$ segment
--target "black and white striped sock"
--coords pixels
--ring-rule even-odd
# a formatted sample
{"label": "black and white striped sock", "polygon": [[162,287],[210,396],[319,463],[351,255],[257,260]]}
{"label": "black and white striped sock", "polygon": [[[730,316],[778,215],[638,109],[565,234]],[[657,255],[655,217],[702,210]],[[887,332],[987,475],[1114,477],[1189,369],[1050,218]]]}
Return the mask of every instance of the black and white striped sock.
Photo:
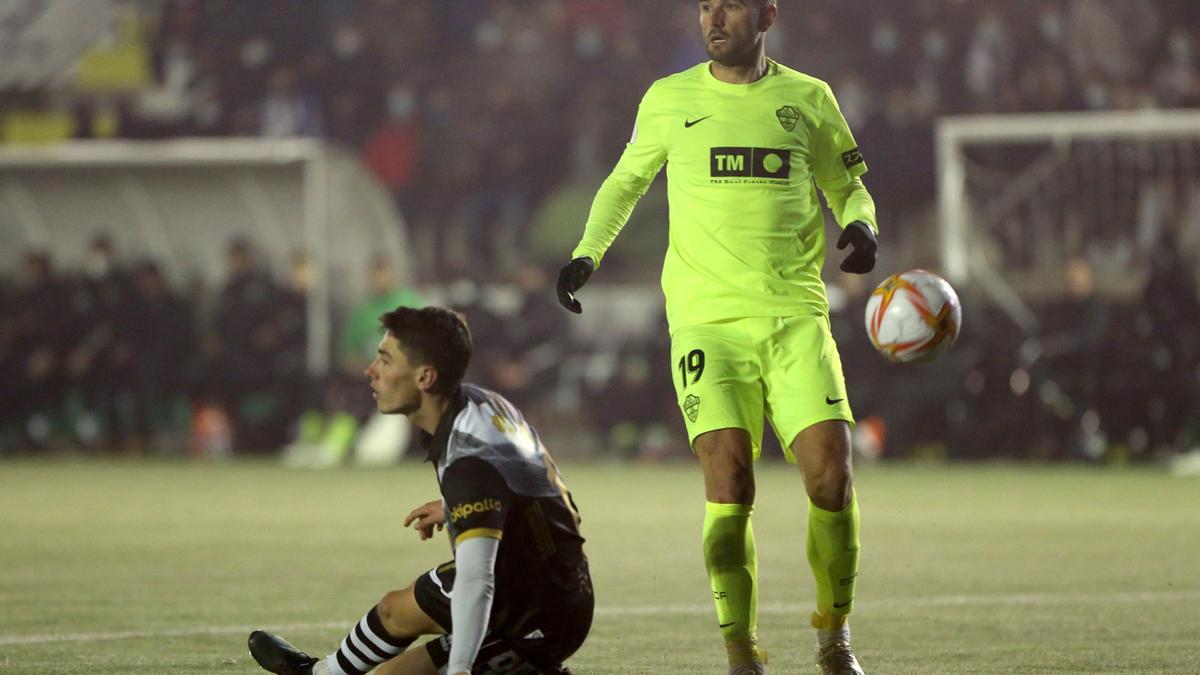
{"label": "black and white striped sock", "polygon": [[404,651],[416,638],[397,638],[389,635],[379,617],[377,607],[373,607],[358,623],[343,640],[338,650],[326,660],[331,675],[362,675]]}

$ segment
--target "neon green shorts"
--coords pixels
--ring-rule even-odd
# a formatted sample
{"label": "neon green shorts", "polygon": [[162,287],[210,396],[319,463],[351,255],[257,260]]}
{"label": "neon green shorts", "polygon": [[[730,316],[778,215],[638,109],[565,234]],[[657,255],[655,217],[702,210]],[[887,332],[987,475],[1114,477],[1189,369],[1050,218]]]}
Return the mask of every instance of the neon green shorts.
{"label": "neon green shorts", "polygon": [[691,444],[701,433],[726,428],[746,429],[752,438],[754,458],[760,456],[764,416],[768,419],[780,441],[788,462],[795,463],[790,446],[800,431],[818,422],[835,419],[854,424],[839,356],[826,316],[748,318],[682,327],[672,335],[673,380]]}

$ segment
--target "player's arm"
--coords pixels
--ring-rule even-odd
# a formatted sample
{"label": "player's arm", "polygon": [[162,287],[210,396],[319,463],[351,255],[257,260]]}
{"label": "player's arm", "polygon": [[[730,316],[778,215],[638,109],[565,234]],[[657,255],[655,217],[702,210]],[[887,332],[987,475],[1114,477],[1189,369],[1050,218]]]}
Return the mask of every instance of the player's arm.
{"label": "player's arm", "polygon": [[852,245],[853,250],[840,266],[844,272],[865,273],[873,269],[876,257],[878,228],[874,201],[860,178],[867,172],[867,166],[831,90],[826,85],[818,110],[812,148],[813,175],[839,225],[843,231],[838,241],[838,250]]}
{"label": "player's arm", "polygon": [[652,86],[641,102],[632,136],[615,168],[602,184],[595,197],[588,216],[582,240],[572,253],[572,260],[560,272],[557,290],[560,303],[573,312],[580,313],[581,305],[573,295],[588,279],[629,219],[636,204],[645,193],[666,160],[667,154],[655,105],[655,90]]}
{"label": "player's arm", "polygon": [[495,565],[512,494],[503,478],[495,468],[481,459],[470,457],[452,462],[442,476],[442,490],[449,513],[454,540],[456,569],[455,585],[451,600],[452,633],[453,637],[447,668],[447,673],[470,672],[486,633],[496,588]]}
{"label": "player's arm", "polygon": [[846,188],[839,190],[833,189],[824,191],[828,203],[842,229],[836,246],[840,250],[852,245],[852,251],[839,266],[842,271],[861,274],[869,272],[874,268],[878,244],[874,202],[860,178],[855,177]]}
{"label": "player's arm", "polygon": [[867,190],[861,178],[854,176],[848,183],[836,187],[831,186],[822,190],[830,209],[833,213],[839,225],[843,228],[854,222],[861,222],[869,226],[873,234],[878,234],[875,206],[873,199]]}
{"label": "player's arm", "polygon": [[486,632],[495,592],[495,580],[494,569],[501,539],[485,535],[480,535],[457,544],[455,557],[456,563],[455,585],[451,600],[452,631],[453,639],[447,667],[447,673],[470,673]]}
{"label": "player's arm", "polygon": [[418,531],[421,540],[430,539],[433,535],[434,529],[442,532],[445,522],[445,512],[442,500],[429,502],[412,510],[405,519],[403,525],[407,527],[411,526]]}

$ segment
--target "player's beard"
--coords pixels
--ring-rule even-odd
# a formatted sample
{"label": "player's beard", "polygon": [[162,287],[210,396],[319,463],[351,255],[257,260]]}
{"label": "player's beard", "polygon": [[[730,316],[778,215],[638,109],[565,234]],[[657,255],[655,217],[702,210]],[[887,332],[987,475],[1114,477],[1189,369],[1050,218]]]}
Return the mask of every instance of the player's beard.
{"label": "player's beard", "polygon": [[723,66],[732,68],[737,67],[752,66],[757,64],[758,50],[759,43],[757,39],[750,39],[743,43],[735,42],[733,36],[726,34],[726,44],[721,48],[715,47],[711,41],[706,39],[705,46],[710,59]]}

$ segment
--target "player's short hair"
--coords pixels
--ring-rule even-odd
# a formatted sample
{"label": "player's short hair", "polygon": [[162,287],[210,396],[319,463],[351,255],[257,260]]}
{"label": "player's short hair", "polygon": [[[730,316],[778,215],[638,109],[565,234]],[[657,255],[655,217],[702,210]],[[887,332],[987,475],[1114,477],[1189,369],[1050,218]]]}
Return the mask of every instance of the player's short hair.
{"label": "player's short hair", "polygon": [[760,10],[769,5],[777,5],[779,0],[746,0],[746,4],[753,5],[757,6]]}
{"label": "player's short hair", "polygon": [[447,396],[452,395],[459,387],[470,360],[472,351],[472,339],[465,321],[456,313],[440,307],[410,308],[401,306],[380,316],[380,323],[399,342],[401,350],[413,365],[430,365],[437,371],[438,377],[431,389],[432,393]]}

